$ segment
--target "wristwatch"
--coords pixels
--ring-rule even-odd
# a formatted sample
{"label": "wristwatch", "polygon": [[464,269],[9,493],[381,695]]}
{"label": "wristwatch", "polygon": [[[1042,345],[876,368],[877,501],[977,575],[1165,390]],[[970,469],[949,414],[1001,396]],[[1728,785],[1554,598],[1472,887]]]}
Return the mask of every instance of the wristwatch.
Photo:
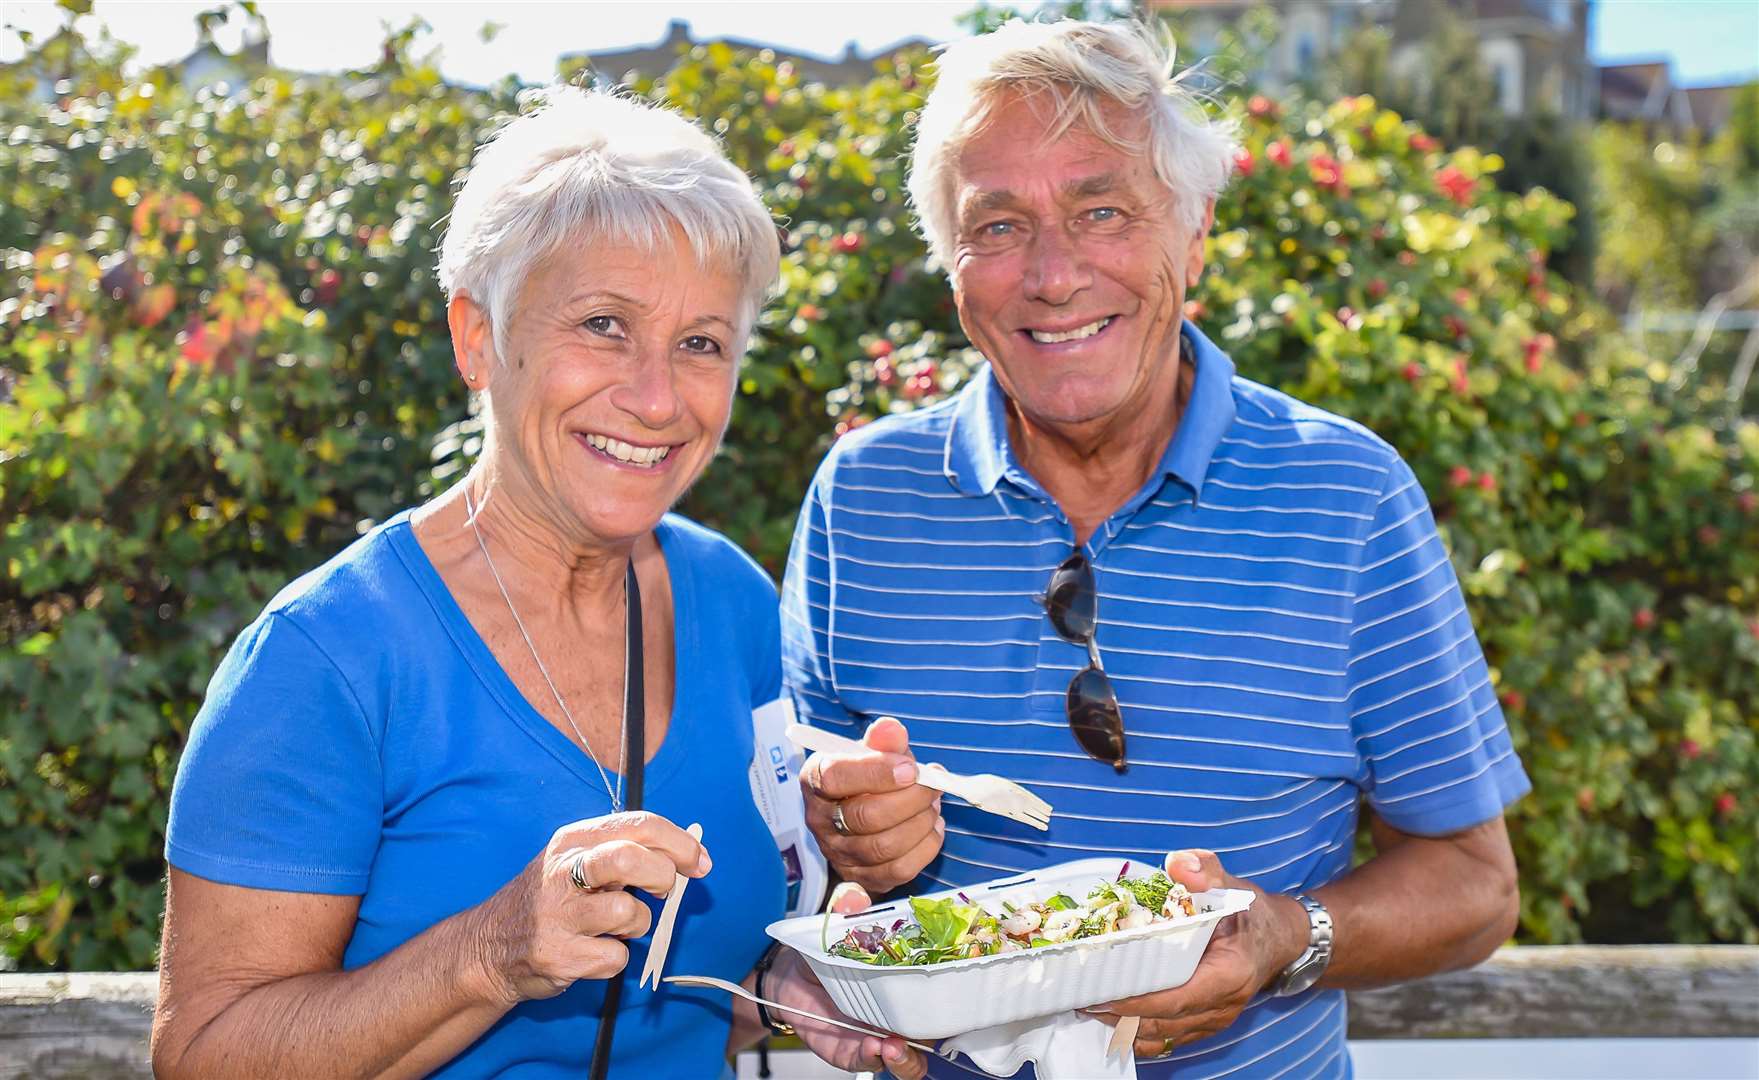
{"label": "wristwatch", "polygon": [[[771,1036],[784,1038],[793,1037],[796,1033],[792,1026],[775,1018],[764,1003],[758,1002],[755,1007],[758,1019]],[[754,992],[758,998],[765,998],[764,979],[780,950],[780,943],[772,943],[757,963],[755,969]]]}
{"label": "wristwatch", "polygon": [[1333,921],[1327,909],[1316,900],[1306,894],[1297,894],[1292,897],[1307,911],[1310,929],[1308,945],[1304,952],[1282,972],[1273,985],[1272,996],[1283,997],[1299,994],[1311,988],[1324,973],[1332,956],[1333,936]]}

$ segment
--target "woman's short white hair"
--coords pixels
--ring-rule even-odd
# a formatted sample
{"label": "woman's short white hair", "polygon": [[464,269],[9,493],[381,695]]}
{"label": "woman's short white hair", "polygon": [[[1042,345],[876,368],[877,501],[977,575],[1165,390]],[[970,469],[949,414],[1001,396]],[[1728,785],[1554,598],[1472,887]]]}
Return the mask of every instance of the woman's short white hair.
{"label": "woman's short white hair", "polygon": [[777,229],[748,177],[728,161],[714,140],[679,114],[611,93],[557,85],[526,92],[534,107],[507,122],[479,148],[453,206],[440,251],[437,276],[449,299],[465,293],[488,312],[498,355],[505,355],[505,338],[522,283],[534,266],[565,244],[583,244],[582,259],[590,260],[594,241],[654,248],[664,242],[674,224],[681,229],[703,268],[731,269],[744,275],[747,325],[777,282],[780,255]]}
{"label": "woman's short white hair", "polygon": [[[1122,150],[1148,153],[1158,176],[1172,193],[1179,219],[1191,229],[1201,227],[1207,203],[1224,188],[1232,171],[1235,148],[1232,123],[1207,116],[1196,96],[1173,75],[1173,51],[1152,29],[1139,23],[1103,23],[1074,20],[1035,22],[1012,20],[992,32],[948,45],[939,54],[937,81],[919,115],[908,187],[920,230],[932,253],[949,267],[956,228],[952,181],[960,149],[983,127],[999,98],[1009,94],[1044,95],[1054,107],[1053,139],[1077,123]],[[1105,105],[1113,101],[1147,122],[1146,139],[1128,137],[1106,119]]]}

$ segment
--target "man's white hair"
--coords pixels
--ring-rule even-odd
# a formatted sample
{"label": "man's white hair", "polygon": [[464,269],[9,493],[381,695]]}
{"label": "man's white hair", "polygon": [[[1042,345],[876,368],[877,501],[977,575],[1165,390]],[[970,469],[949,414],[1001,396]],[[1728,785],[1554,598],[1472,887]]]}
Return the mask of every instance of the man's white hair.
{"label": "man's white hair", "polygon": [[[1173,52],[1152,29],[1139,23],[1102,23],[1073,20],[1030,22],[1012,20],[990,33],[947,45],[937,60],[938,77],[918,120],[908,187],[920,230],[932,253],[949,268],[956,231],[953,183],[959,153],[966,142],[981,131],[999,99],[1012,93],[1044,98],[1054,108],[1053,139],[1077,123],[1122,150],[1149,154],[1156,173],[1172,193],[1179,218],[1188,228],[1201,228],[1207,203],[1225,187],[1232,169],[1235,146],[1231,123],[1207,116],[1196,97],[1172,75]],[[1105,115],[1106,104],[1114,102],[1146,121],[1146,139],[1122,133]]]}
{"label": "man's white hair", "polygon": [[665,243],[674,223],[681,229],[702,268],[730,269],[744,276],[747,327],[777,281],[780,255],[777,230],[748,177],[728,161],[713,138],[675,112],[610,93],[557,85],[526,92],[535,107],[508,121],[479,148],[455,201],[440,251],[437,276],[449,299],[465,293],[488,312],[498,356],[505,356],[506,336],[522,283],[534,266],[566,244],[579,245],[579,258],[590,263],[594,242],[628,244],[651,250]]}

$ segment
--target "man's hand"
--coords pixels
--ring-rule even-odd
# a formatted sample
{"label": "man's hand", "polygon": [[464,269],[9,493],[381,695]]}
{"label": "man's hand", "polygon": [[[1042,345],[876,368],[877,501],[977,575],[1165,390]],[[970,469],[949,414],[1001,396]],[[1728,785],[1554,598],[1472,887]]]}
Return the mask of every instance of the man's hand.
{"label": "man's hand", "polygon": [[1164,1057],[1176,1046],[1217,1033],[1230,1026],[1251,999],[1306,950],[1309,923],[1303,908],[1291,898],[1267,893],[1225,871],[1213,852],[1197,850],[1169,853],[1165,865],[1167,875],[1195,893],[1217,888],[1249,889],[1259,894],[1251,909],[1224,919],[1218,926],[1192,978],[1183,985],[1169,990],[1120,1000],[1088,1010],[1110,1020],[1131,1015],[1143,1018],[1134,1047],[1138,1058]]}
{"label": "man's hand", "polygon": [[[860,884],[873,894],[882,894],[914,878],[939,852],[946,827],[940,815],[940,793],[915,784],[917,768],[903,723],[888,717],[871,723],[863,738],[865,752],[845,754],[815,753],[803,766],[801,781],[805,798],[806,820],[831,866],[846,880]],[[840,804],[843,832],[836,827],[834,814]]]}
{"label": "man's hand", "polygon": [[[909,1047],[903,1039],[894,1036],[883,1039],[825,1025],[808,1018],[784,1013],[779,1018],[794,1026],[798,1035],[811,1051],[835,1068],[853,1072],[885,1071],[899,1080],[918,1080],[926,1074],[927,1063],[921,1053]],[[842,1015],[809,969],[794,950],[787,950],[774,966],[773,989],[766,985],[778,1003],[803,1008],[826,1017]],[[872,902],[859,886],[843,883],[830,900],[830,910],[850,915],[866,909]]]}

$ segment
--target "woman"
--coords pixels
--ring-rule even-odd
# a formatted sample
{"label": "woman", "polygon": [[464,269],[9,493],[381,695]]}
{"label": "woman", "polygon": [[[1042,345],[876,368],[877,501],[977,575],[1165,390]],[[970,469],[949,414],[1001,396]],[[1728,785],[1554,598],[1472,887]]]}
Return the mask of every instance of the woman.
{"label": "woman", "polygon": [[[677,873],[700,880],[685,894],[666,968],[754,983],[768,922],[784,912],[783,864],[748,787],[753,709],[781,695],[775,595],[765,575],[726,539],[666,512],[713,458],[729,417],[738,361],[778,265],[774,228],[750,185],[706,136],[677,116],[612,96],[560,88],[482,147],[456,203],[439,262],[459,373],[484,399],[488,432],[478,467],[447,495],[391,519],[281,593],[232,646],[193,728],[173,794],[166,858],[171,863],[153,1062],[159,1076],[585,1076],[606,1013],[612,1022],[598,1060],[617,1076],[716,1077],[728,1052],[762,1033],[755,1011],[711,992],[635,985],[653,910],[637,894],[666,895]],[[804,1023],[800,1034],[831,1064],[920,1075],[922,1062],[902,1046]],[[762,992],[818,1012],[832,1007],[793,955],[775,956]],[[621,763],[640,762],[645,813],[626,813],[637,773]],[[680,825],[703,824],[701,844]]]}

